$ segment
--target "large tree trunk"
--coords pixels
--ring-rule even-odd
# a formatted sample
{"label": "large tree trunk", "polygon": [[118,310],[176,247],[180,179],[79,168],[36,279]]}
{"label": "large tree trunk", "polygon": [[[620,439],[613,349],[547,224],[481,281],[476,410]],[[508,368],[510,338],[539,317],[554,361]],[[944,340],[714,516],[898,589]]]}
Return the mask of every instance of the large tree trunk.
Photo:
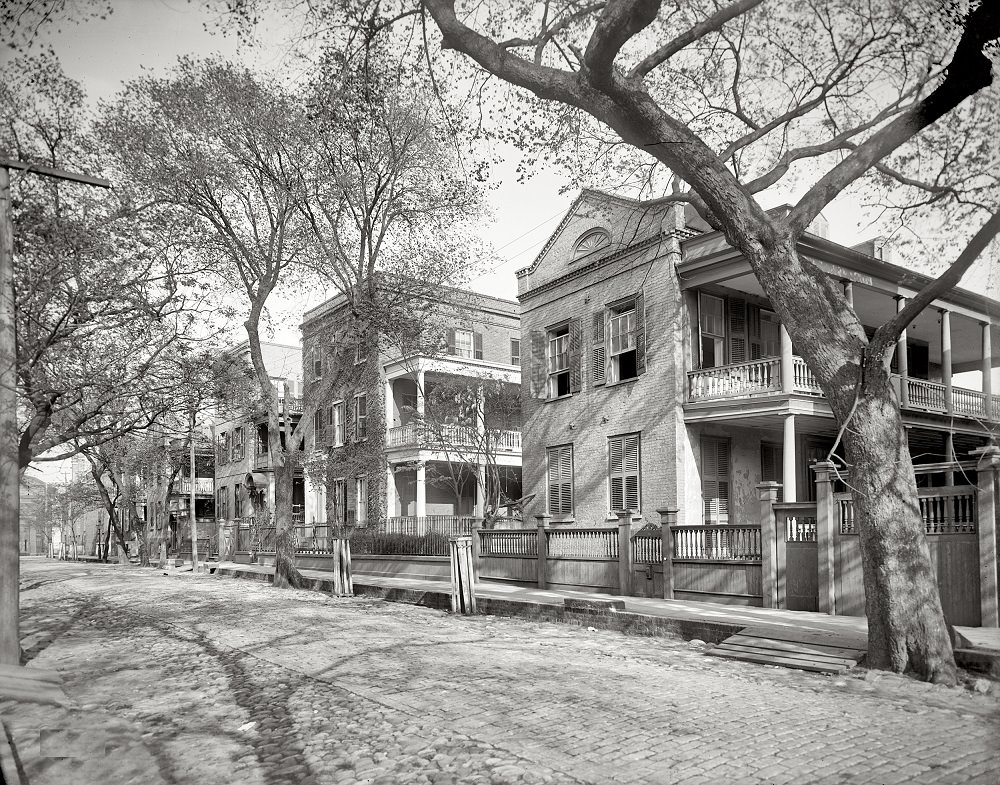
{"label": "large tree trunk", "polygon": [[920,678],[938,683],[955,684],[956,669],[948,628],[944,621],[936,575],[932,565],[919,506],[914,474],[905,434],[887,372],[866,381],[844,434],[851,467],[849,474],[859,529],[868,626],[868,663],[870,667],[916,673]]}
{"label": "large tree trunk", "polygon": [[274,466],[275,502],[274,506],[275,526],[275,563],[274,586],[281,588],[303,588],[304,580],[294,563],[295,551],[292,511],[292,498],[294,479],[294,466],[289,463]]}

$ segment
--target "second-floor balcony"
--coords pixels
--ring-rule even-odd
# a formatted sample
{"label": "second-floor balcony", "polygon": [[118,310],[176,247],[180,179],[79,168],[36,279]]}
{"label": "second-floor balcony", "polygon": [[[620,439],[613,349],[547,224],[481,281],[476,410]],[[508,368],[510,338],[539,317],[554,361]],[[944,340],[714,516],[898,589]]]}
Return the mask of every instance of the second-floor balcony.
{"label": "second-floor balcony", "polygon": [[[194,491],[196,495],[205,495],[210,496],[214,495],[214,478],[206,478],[196,477],[194,483]],[[187,495],[191,493],[191,479],[182,479],[176,487],[176,492]]]}
{"label": "second-floor balcony", "polygon": [[[792,371],[784,385],[780,357],[770,357],[752,361],[696,370],[688,373],[688,403],[737,400],[788,393],[819,397],[823,394],[812,372],[801,357],[792,356]],[[949,386],[937,382],[894,374],[893,379],[900,405],[903,409],[978,419],[1000,421],[1000,396],[954,386]]]}
{"label": "second-floor balcony", "polygon": [[429,449],[452,450],[458,448],[487,449],[501,453],[521,453],[521,432],[516,430],[502,430],[483,433],[472,427],[454,424],[445,424],[433,427],[422,423],[410,423],[404,425],[388,429],[386,435],[386,444],[389,448],[412,447],[421,447]]}

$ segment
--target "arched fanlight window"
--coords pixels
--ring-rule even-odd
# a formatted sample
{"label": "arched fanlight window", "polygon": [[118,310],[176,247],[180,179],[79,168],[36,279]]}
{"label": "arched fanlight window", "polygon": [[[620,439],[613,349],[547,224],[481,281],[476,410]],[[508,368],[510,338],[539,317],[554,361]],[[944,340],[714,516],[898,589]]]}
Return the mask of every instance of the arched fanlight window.
{"label": "arched fanlight window", "polygon": [[583,234],[576,242],[574,250],[574,260],[583,257],[603,247],[607,246],[610,242],[610,233],[604,229],[598,228],[589,231]]}

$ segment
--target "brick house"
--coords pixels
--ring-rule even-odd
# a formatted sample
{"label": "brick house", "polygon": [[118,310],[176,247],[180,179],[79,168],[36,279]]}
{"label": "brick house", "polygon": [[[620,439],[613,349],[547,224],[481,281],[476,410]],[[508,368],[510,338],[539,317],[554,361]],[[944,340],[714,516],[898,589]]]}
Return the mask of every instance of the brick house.
{"label": "brick house", "polygon": [[[553,525],[602,527],[614,520],[615,509],[635,509],[634,523],[659,523],[656,508],[678,507],[680,524],[732,524],[759,521],[758,483],[780,481],[784,501],[814,499],[813,463],[826,457],[837,435],[832,413],[805,363],[795,355],[790,341],[743,257],[687,207],[643,203],[587,189],[582,192],[532,264],[517,272],[523,345],[530,347],[524,362],[524,428],[531,436],[523,446],[524,493],[536,495],[528,514],[549,514]],[[1000,433],[1000,397],[992,395],[991,372],[997,363],[999,301],[956,288],[919,315],[901,340],[894,365],[904,419],[918,472],[953,459],[968,460],[969,453]],[[828,240],[821,218],[800,241],[800,251],[843,284],[847,296],[864,324],[879,325],[930,279],[891,263],[873,243],[849,249]],[[921,473],[920,482],[953,484],[952,468],[941,477]]]}
{"label": "brick house", "polygon": [[[505,497],[520,498],[520,400],[515,387],[520,383],[520,332],[517,303],[442,286],[420,294],[412,310],[430,313],[420,328],[419,344],[405,345],[384,328],[352,324],[346,297],[337,296],[306,313],[302,324],[306,395],[323,395],[306,442],[322,472],[312,472],[305,515],[308,523],[344,522],[358,525],[384,521],[407,530],[483,517],[485,459],[475,434],[488,427],[498,440],[492,451]],[[507,413],[503,423],[478,403],[466,411],[460,403],[461,393],[488,382],[512,389],[517,411]],[[432,403],[444,389],[457,400],[453,409],[438,411]]]}

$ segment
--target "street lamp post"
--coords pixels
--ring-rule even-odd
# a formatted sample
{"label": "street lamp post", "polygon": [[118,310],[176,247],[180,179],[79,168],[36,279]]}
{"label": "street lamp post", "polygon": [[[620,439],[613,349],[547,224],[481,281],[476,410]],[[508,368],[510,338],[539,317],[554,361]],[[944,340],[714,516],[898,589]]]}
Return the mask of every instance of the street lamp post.
{"label": "street lamp post", "polygon": [[17,169],[43,176],[105,188],[112,187],[108,181],[52,168],[0,158],[0,665],[18,665],[20,661],[19,616],[19,470],[18,430],[16,418],[16,352],[15,307],[13,279],[13,232],[11,212],[10,169]]}

